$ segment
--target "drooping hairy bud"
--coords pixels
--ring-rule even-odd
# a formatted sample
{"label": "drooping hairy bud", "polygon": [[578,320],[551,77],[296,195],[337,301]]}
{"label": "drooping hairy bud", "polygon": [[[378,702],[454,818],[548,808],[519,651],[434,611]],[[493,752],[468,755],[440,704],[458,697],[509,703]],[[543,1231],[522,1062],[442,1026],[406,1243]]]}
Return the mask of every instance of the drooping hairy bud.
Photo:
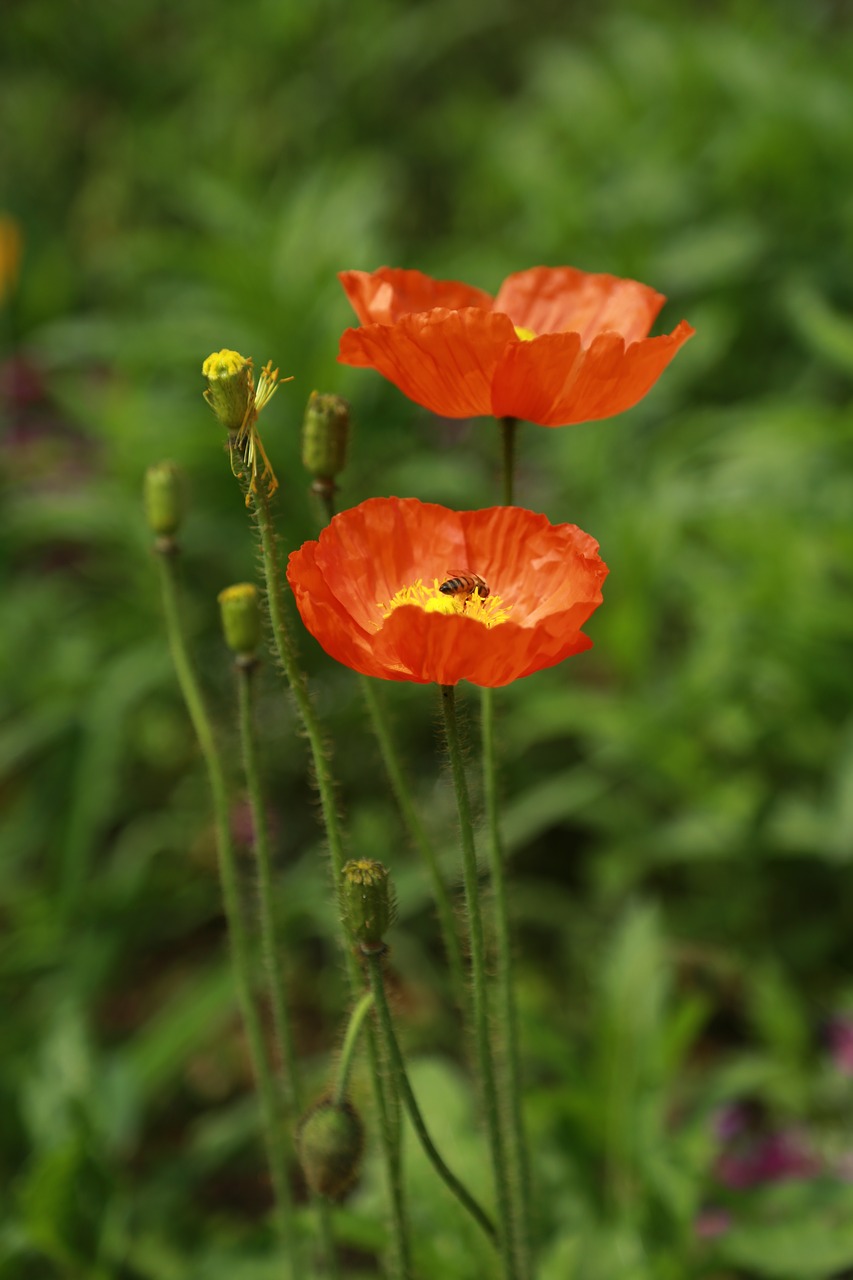
{"label": "drooping hairy bud", "polygon": [[202,373],[209,384],[204,396],[222,425],[232,434],[240,431],[254,403],[254,382],[252,362],[235,351],[224,349],[211,355],[203,362]]}
{"label": "drooping hairy bud", "polygon": [[246,657],[254,654],[260,642],[261,636],[261,615],[259,598],[257,588],[252,583],[240,583],[228,587],[219,593],[218,598],[225,642],[235,655]]}
{"label": "drooping hairy bud", "polygon": [[184,510],[183,476],[179,467],[171,462],[165,461],[150,466],[145,472],[143,495],[146,518],[151,531],[161,538],[171,538],[178,530],[182,522]]}
{"label": "drooping hairy bud", "polygon": [[340,898],[344,922],[354,941],[366,952],[384,950],[384,936],[397,913],[394,891],[387,868],[380,862],[368,859],[348,861],[343,868]]}
{"label": "drooping hairy bud", "polygon": [[302,444],[302,458],[304,466],[316,479],[331,480],[346,466],[350,419],[348,402],[335,394],[323,394],[313,391],[309,399],[303,421]]}
{"label": "drooping hairy bud", "polygon": [[327,1098],[320,1101],[303,1116],[299,1123],[297,1133],[297,1150],[307,1184],[315,1192],[333,1200],[340,1200],[358,1179],[364,1142],[363,1126],[357,1111],[347,1099],[340,1102]]}

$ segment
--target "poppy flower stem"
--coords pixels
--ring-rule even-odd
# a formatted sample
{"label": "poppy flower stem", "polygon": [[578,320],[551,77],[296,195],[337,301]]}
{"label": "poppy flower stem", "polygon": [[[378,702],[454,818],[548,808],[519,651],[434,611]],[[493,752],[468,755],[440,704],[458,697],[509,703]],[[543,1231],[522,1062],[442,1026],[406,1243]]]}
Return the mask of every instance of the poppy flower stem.
{"label": "poppy flower stem", "polygon": [[[252,820],[253,843],[258,873],[258,899],[261,941],[267,975],[267,985],[281,1067],[281,1107],[276,1132],[290,1134],[302,1109],[302,1095],[292,1024],[287,1005],[286,981],[277,940],[270,842],[253,717],[253,676],[256,662],[235,661],[237,678],[241,748]],[[318,1223],[324,1273],[334,1280],[338,1275],[330,1208],[321,1197],[312,1195]]]}
{"label": "poppy flower stem", "polygon": [[481,1087],[497,1198],[499,1237],[505,1280],[520,1280],[514,1245],[514,1225],[507,1158],[499,1113],[494,1060],[489,1030],[489,1011],[484,931],[479,894],[479,883],[472,812],[460,739],[454,685],[441,685],[440,690],[446,740],[457,801],[463,860],[463,876],[470,934],[475,1036]]}
{"label": "poppy flower stem", "polygon": [[[495,908],[495,938],[497,957],[498,1024],[503,1036],[503,1068],[498,1077],[501,1115],[507,1123],[509,1146],[512,1152],[512,1176],[510,1185],[516,1222],[520,1266],[525,1274],[530,1270],[531,1243],[530,1162],[523,1121],[521,1077],[517,1013],[513,981],[512,948],[503,850],[500,829],[494,718],[494,690],[484,686],[481,690],[481,731],[484,795],[488,832],[488,849]],[[506,417],[500,420],[503,443],[503,505],[512,505],[514,501],[516,418]]]}
{"label": "poppy flower stem", "polygon": [[523,1121],[517,1014],[513,982],[512,945],[503,851],[500,829],[494,723],[494,689],[483,687],[481,691],[481,723],[484,793],[487,824],[489,861],[495,908],[495,939],[497,958],[497,1022],[503,1041],[503,1059],[498,1077],[501,1116],[507,1120],[508,1145],[512,1153],[510,1187],[516,1224],[519,1259],[523,1275],[530,1271],[530,1178],[528,1150]]}
{"label": "poppy flower stem", "polygon": [[260,1100],[266,1150],[275,1197],[277,1221],[288,1269],[294,1280],[303,1273],[295,1244],[294,1213],[287,1172],[287,1149],[260,1017],[253,993],[251,942],[243,913],[235,852],[231,834],[229,799],[223,763],[203,694],[184,637],[178,594],[175,543],[160,540],[157,545],[162,598],[169,645],[178,681],[205,763],[212,796],[220,879],[237,994]]}
{"label": "poppy flower stem", "polygon": [[503,504],[507,506],[514,506],[514,488],[516,445],[516,439],[518,420],[513,417],[504,417],[500,419],[502,442],[502,466]]}
{"label": "poppy flower stem", "polygon": [[375,681],[366,676],[358,676],[384,765],[408,835],[426,865],[431,878],[442,937],[450,971],[453,993],[460,1011],[466,1013],[466,987],[462,951],[452,903],[434,848],[427,834],[411,796],[409,783],[401,766],[398,753],[392,740],[386,712],[377,690]]}
{"label": "poppy flower stem", "polygon": [[404,1059],[398,1043],[384,985],[382,952],[373,951],[367,954],[367,960],[372,996],[377,1012],[386,1055],[390,1059],[396,1079],[397,1089],[425,1153],[438,1174],[467,1211],[473,1216],[492,1243],[497,1244],[497,1232],[494,1224],[477,1201],[447,1166],[431,1139],[409,1081]]}
{"label": "poppy flower stem", "polygon": [[251,814],[254,851],[257,865],[260,932],[274,1025],[282,1067],[283,1092],[286,1110],[290,1124],[301,1109],[293,1032],[286,1000],[286,984],[276,934],[276,925],[273,907],[273,885],[270,844],[253,721],[252,667],[238,661],[235,665],[237,677],[241,748]]}
{"label": "poppy flower stem", "polygon": [[[335,887],[340,884],[346,859],[343,835],[338,812],[329,750],[290,636],[283,595],[284,576],[279,563],[277,540],[267,495],[260,488],[251,494],[260,541],[268,607],[276,649],[308,741],[331,859]],[[400,1153],[396,1119],[398,1102],[389,1092],[382,1074],[373,1029],[368,1027],[367,1045],[373,1089],[385,1164],[391,1210],[391,1253],[389,1269],[390,1280],[408,1280],[410,1269],[407,1225],[399,1201],[399,1175]],[[362,982],[358,960],[342,928],[348,983],[353,1001],[360,995]]]}

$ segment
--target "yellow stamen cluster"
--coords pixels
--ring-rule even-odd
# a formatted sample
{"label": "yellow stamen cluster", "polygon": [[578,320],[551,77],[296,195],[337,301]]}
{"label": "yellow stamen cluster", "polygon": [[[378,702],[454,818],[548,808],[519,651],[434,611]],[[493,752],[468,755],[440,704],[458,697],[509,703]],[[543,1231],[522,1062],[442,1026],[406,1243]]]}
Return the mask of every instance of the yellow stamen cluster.
{"label": "yellow stamen cluster", "polygon": [[448,615],[459,614],[473,619],[490,628],[507,621],[512,607],[504,606],[500,596],[491,593],[485,600],[475,593],[467,598],[449,595],[440,591],[441,580],[434,578],[432,586],[425,586],[422,579],[418,579],[412,584],[402,588],[386,603],[377,604],[384,618],[389,617],[392,612],[401,605],[413,605],[428,613],[436,612]]}
{"label": "yellow stamen cluster", "polygon": [[522,341],[532,341],[538,336],[534,331],[520,326],[515,326],[515,332],[517,337]]}

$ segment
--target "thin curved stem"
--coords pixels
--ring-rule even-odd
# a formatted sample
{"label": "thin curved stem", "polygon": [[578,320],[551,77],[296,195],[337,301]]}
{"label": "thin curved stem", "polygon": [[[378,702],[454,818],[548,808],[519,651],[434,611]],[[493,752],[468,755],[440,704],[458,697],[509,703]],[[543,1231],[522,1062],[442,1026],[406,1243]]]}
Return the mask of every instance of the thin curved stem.
{"label": "thin curved stem", "polygon": [[523,1122],[517,1015],[512,972],[512,945],[503,851],[500,831],[494,725],[494,701],[492,688],[481,688],[483,774],[485,807],[487,820],[489,862],[495,909],[495,936],[497,963],[497,1023],[503,1039],[503,1071],[498,1073],[498,1089],[502,1116],[508,1119],[508,1142],[511,1152],[510,1171],[510,1190],[516,1227],[517,1245],[522,1275],[530,1272],[530,1179],[528,1150]]}
{"label": "thin curved stem", "polygon": [[287,1174],[287,1152],[260,1018],[253,994],[251,946],[241,904],[236,858],[231,834],[228,794],[224,770],[212,725],[184,637],[179,606],[174,544],[158,545],[158,559],[164,611],[169,645],[179,684],[206,765],[213,804],[220,879],[239,1004],[246,1033],[263,1116],[264,1138],[275,1196],[278,1222],[290,1274],[295,1278],[301,1274],[296,1248],[293,1206]]}
{"label": "thin curved stem", "polygon": [[[392,1105],[381,1119],[383,1130],[381,1136],[387,1159],[388,1185],[392,1211],[392,1222],[395,1226],[395,1261],[405,1277],[412,1277],[408,1233],[408,1226],[403,1183],[401,1130],[399,1112],[399,1094],[396,1075],[388,1046],[380,1046],[383,1051],[377,1054],[380,1069],[383,1074],[386,1096]],[[376,997],[375,992],[370,991],[372,1002],[375,1007]]]}
{"label": "thin curved stem", "polygon": [[505,1146],[499,1116],[493,1056],[489,1032],[489,1014],[484,931],[481,910],[472,813],[458,726],[454,686],[444,685],[440,687],[446,739],[456,795],[460,828],[465,892],[470,932],[475,1033],[481,1088],[497,1199],[499,1240],[506,1280],[518,1280],[514,1241],[514,1229]]}
{"label": "thin curved stem", "polygon": [[431,878],[442,937],[450,971],[453,992],[460,1009],[465,1013],[466,997],[465,972],[460,941],[452,903],[434,848],[428,836],[412,799],[409,784],[400,764],[399,757],[392,740],[385,711],[373,679],[360,674],[359,679],[383,762],[408,835],[427,866]]}
{"label": "thin curved stem", "polygon": [[372,992],[364,994],[352,1011],[348,1023],[339,1059],[333,1096],[333,1101],[339,1105],[345,1101],[348,1091],[348,1085],[356,1047],[365,1019],[373,1004],[374,998]]}
{"label": "thin curved stem", "polygon": [[474,1197],[448,1167],[432,1141],[410,1084],[403,1057],[396,1036],[384,984],[381,953],[373,952],[368,957],[368,963],[373,1001],[377,1009],[381,1031],[385,1041],[385,1049],[390,1059],[396,1076],[397,1088],[426,1154],[438,1174],[461,1204],[474,1218],[494,1246],[497,1242],[497,1232],[494,1224]]}
{"label": "thin curved stem", "polygon": [[[335,891],[340,883],[346,857],[342,830],[337,809],[330,750],[323,737],[319,720],[290,636],[284,602],[284,578],[279,561],[275,531],[266,495],[259,489],[252,497],[259,532],[268,606],[277,653],[290,688],[308,741],[332,863]],[[369,1028],[367,1047],[391,1205],[391,1245],[390,1268],[391,1280],[407,1280],[410,1275],[408,1229],[397,1192],[400,1155],[394,1132],[395,1100],[388,1095],[378,1059],[374,1034]],[[361,991],[361,978],[357,958],[342,932],[348,979],[352,999],[356,999]]]}
{"label": "thin curved stem", "polygon": [[[236,667],[237,676],[241,749],[252,818],[253,842],[258,872],[258,900],[261,940],[274,1027],[281,1065],[282,1103],[277,1129],[284,1134],[291,1133],[303,1106],[302,1096],[292,1024],[287,1005],[286,981],[277,940],[271,855],[268,825],[254,727],[252,690],[253,665],[237,662]],[[338,1274],[330,1207],[321,1196],[311,1196],[317,1216],[325,1270],[333,1280]]]}

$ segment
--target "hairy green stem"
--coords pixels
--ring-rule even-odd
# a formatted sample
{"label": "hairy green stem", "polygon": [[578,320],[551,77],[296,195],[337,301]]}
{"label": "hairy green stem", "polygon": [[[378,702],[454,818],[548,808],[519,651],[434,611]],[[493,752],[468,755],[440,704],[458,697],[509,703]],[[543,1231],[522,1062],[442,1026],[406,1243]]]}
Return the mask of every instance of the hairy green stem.
{"label": "hairy green stem", "polygon": [[[279,560],[275,531],[267,497],[261,490],[251,494],[259,532],[268,606],[276,648],[308,741],[332,863],[335,892],[340,884],[345,858],[344,840],[337,808],[329,748],[323,738],[319,720],[290,636],[284,601],[284,578]],[[399,1144],[395,1139],[395,1099],[388,1094],[378,1058],[375,1037],[369,1028],[367,1047],[390,1199],[391,1245],[389,1271],[392,1280],[407,1280],[410,1275],[408,1228],[398,1192],[400,1155]],[[355,1000],[361,992],[361,976],[357,958],[342,933],[351,996]]]}
{"label": "hairy green stem", "polygon": [[[287,1004],[286,981],[277,940],[270,840],[253,717],[252,678],[254,666],[238,660],[236,664],[242,757],[252,818],[253,842],[258,872],[258,898],[261,940],[267,975],[267,984],[280,1060],[283,1102],[277,1128],[283,1134],[291,1133],[302,1108],[302,1093],[292,1026]],[[318,1221],[325,1273],[333,1280],[338,1274],[330,1207],[321,1196],[312,1196]]]}
{"label": "hairy green stem", "polygon": [[[498,1078],[501,1115],[508,1131],[507,1142],[512,1154],[512,1176],[510,1185],[516,1224],[518,1256],[523,1274],[529,1273],[531,1265],[531,1188],[529,1155],[523,1120],[518,1024],[512,969],[512,939],[510,926],[503,850],[500,831],[494,720],[494,690],[484,687],[481,691],[481,712],[484,794],[489,838],[488,847],[495,906],[497,964],[498,1022],[503,1039],[503,1069]],[[512,505],[514,501],[517,419],[507,417],[500,420],[503,448],[502,488],[504,505]]]}
{"label": "hairy green stem", "polygon": [[505,417],[500,420],[502,439],[502,470],[503,492],[503,505],[513,505],[514,497],[515,453],[517,427],[518,423],[514,417]]}
{"label": "hairy green stem", "polygon": [[352,1011],[348,1024],[340,1054],[333,1096],[333,1101],[340,1106],[346,1099],[349,1081],[356,1045],[366,1017],[372,1007],[374,996],[369,992],[363,995]]}
{"label": "hairy green stem", "polygon": [[[403,1276],[412,1277],[408,1230],[408,1221],[405,1203],[402,1164],[402,1137],[399,1113],[399,1097],[398,1082],[388,1045],[379,1044],[381,1051],[377,1056],[385,1083],[386,1095],[392,1105],[381,1120],[384,1130],[381,1136],[388,1160],[388,1177],[392,1211],[392,1222],[398,1223],[398,1239],[394,1242],[396,1263],[401,1267]],[[372,1003],[376,1006],[376,992],[371,990]]]}
{"label": "hairy green stem", "polygon": [[386,714],[374,680],[366,676],[359,676],[360,682],[384,765],[408,835],[427,867],[431,878],[442,937],[449,966],[453,992],[460,1009],[464,1012],[466,1000],[465,972],[460,941],[452,903],[434,848],[428,836],[412,799],[409,784],[401,766],[390,732]]}
{"label": "hairy green stem", "polygon": [[377,1009],[381,1031],[385,1042],[385,1051],[390,1059],[396,1078],[397,1088],[413,1126],[427,1156],[438,1174],[467,1211],[472,1215],[494,1245],[498,1240],[495,1226],[478,1202],[448,1167],[432,1141],[410,1084],[403,1057],[396,1036],[384,986],[382,953],[375,952],[367,955],[373,1001]]}
{"label": "hairy green stem", "polygon": [[488,833],[489,862],[495,909],[495,938],[497,957],[497,1024],[502,1037],[503,1070],[498,1073],[498,1091],[502,1118],[506,1119],[510,1154],[510,1191],[513,1207],[519,1263],[522,1274],[530,1273],[530,1182],[528,1150],[523,1122],[517,1015],[514,993],[512,963],[512,945],[503,851],[500,832],[494,723],[494,690],[482,687],[481,699],[484,794]]}
{"label": "hairy green stem", "polygon": [[301,1103],[293,1031],[286,998],[286,981],[276,936],[276,923],[273,904],[274,896],[270,842],[253,721],[252,690],[252,667],[238,662],[236,666],[238,692],[241,747],[252,821],[254,851],[257,865],[260,932],[275,1033],[282,1067],[282,1081],[287,1121],[291,1126],[301,1109]]}
{"label": "hairy green stem", "polygon": [[212,796],[221,887],[239,1003],[246,1032],[261,1105],[266,1149],[275,1196],[278,1222],[289,1273],[295,1278],[301,1274],[296,1244],[293,1208],[287,1172],[287,1150],[260,1017],[253,994],[251,944],[242,909],[236,859],[231,833],[228,793],[223,765],[211,722],[184,637],[179,606],[174,543],[161,540],[157,546],[163,604],[169,645],[182,694],[205,761]]}
{"label": "hairy green stem", "polygon": [[514,1230],[505,1145],[499,1115],[493,1055],[489,1031],[489,1012],[484,930],[481,910],[472,812],[457,718],[455,687],[443,684],[440,688],[446,740],[457,801],[463,859],[463,874],[470,933],[475,1035],[481,1088],[497,1199],[499,1239],[505,1280],[519,1280],[514,1243]]}

